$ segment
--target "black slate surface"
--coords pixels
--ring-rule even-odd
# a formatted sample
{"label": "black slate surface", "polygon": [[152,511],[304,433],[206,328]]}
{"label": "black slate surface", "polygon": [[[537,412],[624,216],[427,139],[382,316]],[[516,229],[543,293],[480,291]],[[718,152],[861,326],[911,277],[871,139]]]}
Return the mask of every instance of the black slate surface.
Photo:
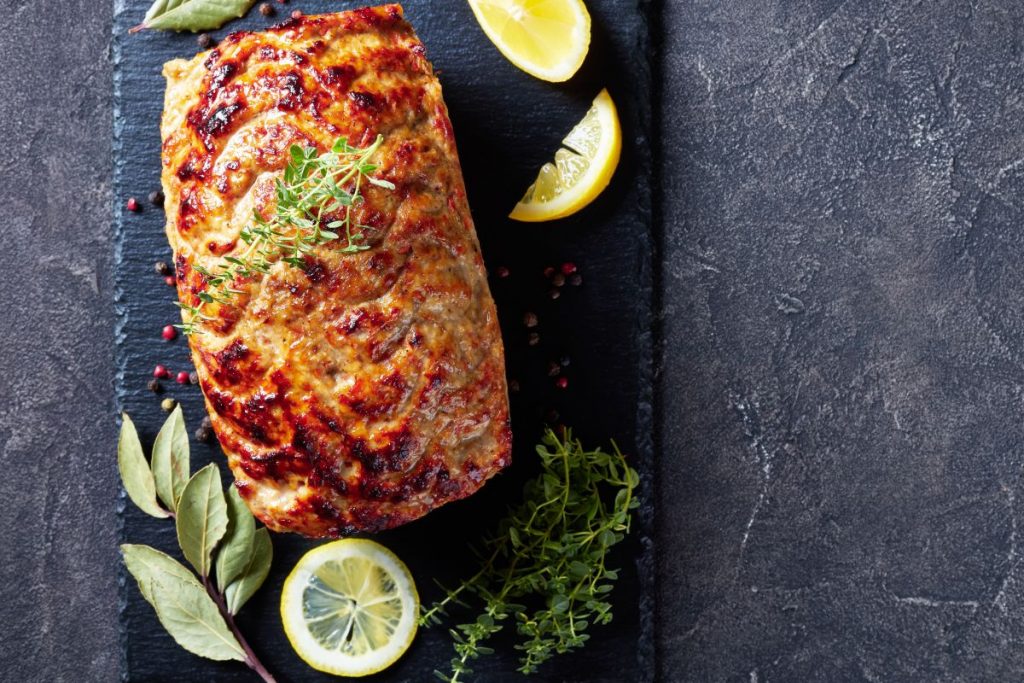
{"label": "black slate surface", "polygon": [[[647,29],[641,8],[591,1],[595,38],[587,65],[568,85],[540,83],[509,64],[486,39],[463,0],[404,3],[407,18],[417,30],[440,77],[455,131],[471,206],[488,267],[508,267],[509,277],[490,277],[506,344],[509,377],[522,387],[512,398],[514,465],[470,499],[446,507],[413,524],[375,537],[408,562],[425,602],[442,596],[433,579],[450,584],[477,571],[466,545],[494,524],[508,505],[518,500],[522,482],[536,471],[535,446],[550,408],[588,444],[616,440],[645,475],[646,505],[633,536],[613,561],[623,569],[613,600],[615,619],[610,627],[593,628],[586,652],[554,659],[534,680],[597,681],[651,680],[654,672],[652,619],[650,441],[652,339],[650,333],[652,295],[647,126],[649,117]],[[182,402],[187,423],[195,427],[204,414],[199,388],[165,383],[166,393],[156,397],[145,387],[157,362],[177,371],[191,369],[184,337],[170,344],[160,337],[161,327],[178,319],[173,292],[154,271],[155,260],[171,261],[163,230],[163,212],[150,207],[133,214],[119,205],[116,210],[117,393],[120,406],[131,415],[146,443],[164,420],[159,399],[170,396]],[[114,25],[115,197],[144,197],[159,184],[159,122],[164,84],[159,70],[165,60],[197,52],[194,36],[151,32],[129,35],[124,31],[141,21],[146,4],[133,2],[116,12]],[[603,85],[609,87],[618,104],[629,146],[611,188],[584,213],[556,224],[522,225],[505,216]],[[122,574],[122,677],[134,681],[189,680],[252,680],[252,674],[241,665],[205,662],[180,649],[162,629],[131,578]],[[308,668],[292,651],[283,634],[278,609],[281,583],[301,555],[316,544],[291,535],[274,535],[275,562],[264,589],[243,609],[239,623],[261,658],[281,681],[332,680]],[[420,681],[445,668],[453,652],[445,629],[422,630],[406,657],[373,681]],[[173,524],[147,517],[129,504],[123,507],[123,539],[176,552]],[[506,638],[497,655],[478,662],[476,680],[517,681],[516,653]],[[582,271],[583,285],[563,287],[559,300],[549,299],[544,267],[571,260]],[[359,7],[361,3],[294,2],[284,7],[310,13]],[[569,389],[556,388],[546,366],[567,354]],[[193,470],[211,460],[224,466],[218,449],[193,442]],[[229,29],[260,28],[274,22],[254,11]],[[529,331],[521,322],[526,310],[538,314],[540,326]],[[540,345],[527,344],[528,331],[539,332]]]}
{"label": "black slate surface", "polygon": [[[1019,160],[1024,154],[1020,106],[1023,9],[1016,0],[966,1],[667,0],[660,9],[660,144],[654,148],[660,178],[661,291],[658,460],[658,679],[666,681],[1020,681],[1023,667],[1024,598],[1016,528],[1021,516],[1021,306]],[[4,4],[5,30],[0,33],[0,131],[6,143],[0,196],[12,215],[0,232],[0,298],[8,312],[0,336],[0,387],[9,399],[0,410],[0,547],[5,550],[0,597],[0,672],[17,681],[114,681],[118,677],[112,401],[110,172],[109,5],[41,0]]]}

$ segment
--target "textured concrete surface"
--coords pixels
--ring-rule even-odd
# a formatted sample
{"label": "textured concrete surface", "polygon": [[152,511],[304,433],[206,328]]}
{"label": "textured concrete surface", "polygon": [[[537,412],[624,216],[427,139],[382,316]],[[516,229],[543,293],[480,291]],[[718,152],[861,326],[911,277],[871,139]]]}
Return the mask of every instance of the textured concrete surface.
{"label": "textured concrete surface", "polygon": [[661,664],[665,681],[1020,681],[1024,672],[1024,573],[1021,545],[1024,385],[1024,293],[1021,189],[1024,185],[1024,98],[1021,91],[1024,44],[1024,6],[1017,2],[850,0],[844,2],[684,0],[665,5],[664,185],[663,350],[660,502]]}
{"label": "textured concrete surface", "polygon": [[0,230],[0,310],[5,311],[0,340],[0,456],[0,550],[0,678],[11,681],[112,681],[117,667],[116,516],[116,472],[111,456],[113,391],[110,179],[111,95],[108,43],[111,9],[100,2],[41,0],[3,4],[4,28],[0,40],[0,136],[6,143],[0,163],[0,203],[5,213]]}

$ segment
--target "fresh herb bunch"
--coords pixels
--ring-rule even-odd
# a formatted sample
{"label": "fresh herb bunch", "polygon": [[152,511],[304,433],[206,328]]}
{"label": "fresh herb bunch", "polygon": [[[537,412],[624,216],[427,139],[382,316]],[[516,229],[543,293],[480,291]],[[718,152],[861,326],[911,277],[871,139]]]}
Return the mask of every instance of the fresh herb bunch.
{"label": "fresh herb bunch", "polygon": [[590,624],[607,624],[612,620],[611,605],[607,599],[619,572],[607,566],[607,554],[629,531],[632,510],[639,505],[634,493],[640,479],[615,445],[612,453],[586,449],[566,431],[561,439],[549,429],[537,448],[543,472],[524,486],[524,500],[501,521],[496,532],[482,543],[482,568],[421,615],[421,624],[437,624],[453,605],[469,608],[471,600],[480,610],[475,620],[457,625],[451,632],[455,651],[450,673],[434,672],[440,680],[456,683],[472,672],[468,662],[494,651],[483,644],[512,621],[520,638],[515,647],[522,652],[519,670],[528,675],[550,657],[584,646]]}
{"label": "fresh herb bunch", "polygon": [[267,528],[256,529],[254,519],[233,485],[225,497],[217,465],[210,464],[190,476],[189,439],[179,405],[169,417],[155,439],[150,463],[146,461],[135,427],[129,417],[124,414],[118,446],[118,466],[127,495],[143,512],[158,518],[174,518],[182,555],[195,568],[195,573],[170,556],[147,545],[123,544],[121,548],[127,569],[133,575],[144,598],[154,607],[159,621],[179,645],[197,655],[218,661],[235,660],[245,663],[267,683],[275,680],[261,663],[234,622],[234,616],[264,582],[272,562],[272,547]]}
{"label": "fresh herb bunch", "polygon": [[[361,190],[363,181],[387,189],[395,189],[393,184],[372,175],[379,167],[369,162],[384,140],[379,134],[374,143],[365,148],[352,147],[344,136],[336,139],[330,151],[319,154],[316,148],[291,145],[290,158],[282,177],[275,182],[276,207],[269,221],[254,210],[253,223],[241,231],[240,236],[247,248],[236,256],[225,256],[222,262],[210,269],[197,265],[194,269],[206,278],[206,290],[197,293],[198,305],[178,304],[188,315],[181,327],[187,335],[200,331],[203,323],[211,319],[203,310],[204,305],[215,303],[226,304],[241,291],[234,288],[236,281],[269,272],[274,263],[281,260],[296,268],[305,268],[307,264],[305,257],[321,244],[344,238],[342,253],[354,253],[367,249],[364,231],[371,228],[354,221],[353,208],[364,200]],[[325,219],[340,213],[341,217],[325,223]]]}

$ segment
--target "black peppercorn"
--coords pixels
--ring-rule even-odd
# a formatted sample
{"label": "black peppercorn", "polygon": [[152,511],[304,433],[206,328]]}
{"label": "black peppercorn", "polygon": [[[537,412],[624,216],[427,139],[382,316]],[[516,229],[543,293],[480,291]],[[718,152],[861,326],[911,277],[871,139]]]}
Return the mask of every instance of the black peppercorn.
{"label": "black peppercorn", "polygon": [[563,355],[560,359],[560,365],[564,367],[568,367],[570,364],[571,360],[569,356],[567,355]]}
{"label": "black peppercorn", "polygon": [[197,371],[193,370],[194,371],[189,372],[188,376],[190,384],[195,385],[199,384],[199,377]]}
{"label": "black peppercorn", "polygon": [[173,274],[173,271],[167,263],[162,261],[159,261],[154,264],[154,268],[157,273],[164,276],[169,276]]}
{"label": "black peppercorn", "polygon": [[572,273],[568,279],[569,284],[573,286],[578,286],[582,284],[582,276],[578,273]]}
{"label": "black peppercorn", "polygon": [[508,386],[510,393],[518,393],[520,390],[520,386],[518,380],[510,380]]}
{"label": "black peppercorn", "polygon": [[148,195],[149,202],[154,206],[157,207],[162,207],[164,203],[165,196],[161,190],[155,190]]}
{"label": "black peppercorn", "polygon": [[149,381],[147,385],[148,389],[153,393],[158,394],[162,392],[163,388],[161,384],[158,380],[154,378]]}
{"label": "black peppercorn", "polygon": [[548,376],[554,377],[559,375],[561,371],[561,365],[557,362],[551,361],[548,365]]}
{"label": "black peppercorn", "polygon": [[267,2],[262,2],[259,7],[259,11],[262,16],[267,17],[273,16],[277,12],[271,4]]}
{"label": "black peppercorn", "polygon": [[560,289],[554,288],[548,292],[549,297],[554,300],[558,299],[561,295]]}
{"label": "black peppercorn", "polygon": [[201,33],[197,38],[197,42],[200,48],[204,49],[208,49],[212,47],[215,43],[214,39],[210,35],[206,33]]}
{"label": "black peppercorn", "polygon": [[528,328],[532,328],[538,326],[539,320],[536,314],[532,312],[526,312],[523,317],[523,324]]}
{"label": "black peppercorn", "polygon": [[535,346],[539,344],[540,340],[540,335],[535,332],[531,332],[528,336],[528,344],[531,346]]}
{"label": "black peppercorn", "polygon": [[195,439],[201,442],[207,442],[211,441],[214,435],[210,418],[205,416],[200,425],[195,432]]}
{"label": "black peppercorn", "polygon": [[551,279],[552,283],[555,287],[562,287],[566,281],[565,277],[562,273],[558,272],[553,275]]}

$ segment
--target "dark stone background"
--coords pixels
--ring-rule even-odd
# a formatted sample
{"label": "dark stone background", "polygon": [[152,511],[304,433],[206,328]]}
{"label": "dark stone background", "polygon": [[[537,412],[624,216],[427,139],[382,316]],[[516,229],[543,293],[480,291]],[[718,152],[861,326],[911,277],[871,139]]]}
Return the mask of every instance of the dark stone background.
{"label": "dark stone background", "polygon": [[[1024,281],[1015,265],[1024,255],[1019,190],[1024,184],[1024,7],[1017,1],[663,0],[661,26],[661,270],[660,475],[658,484],[659,656],[665,681],[1016,681],[1024,677],[1024,580],[1016,530],[1022,509]],[[5,315],[0,340],[0,501],[0,670],[5,681],[116,680],[118,665],[113,442],[109,27],[112,7],[79,1],[4,2],[5,29],[0,36],[0,136],[7,142],[0,199],[9,216],[0,229],[0,304]]]}

